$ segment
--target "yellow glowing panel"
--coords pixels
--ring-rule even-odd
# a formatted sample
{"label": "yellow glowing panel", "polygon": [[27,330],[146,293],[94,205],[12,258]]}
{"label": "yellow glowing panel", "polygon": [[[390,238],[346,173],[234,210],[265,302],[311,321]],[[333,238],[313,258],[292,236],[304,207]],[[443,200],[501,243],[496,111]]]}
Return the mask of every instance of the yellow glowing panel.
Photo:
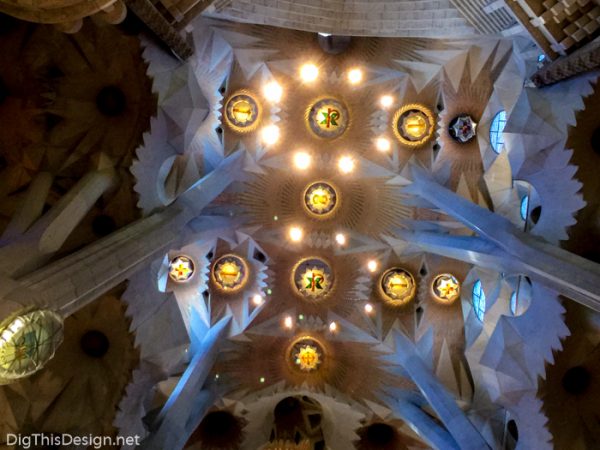
{"label": "yellow glowing panel", "polygon": [[304,198],[305,208],[311,213],[318,216],[323,216],[332,212],[335,208],[337,204],[338,198],[337,192],[333,186],[327,183],[321,182],[310,184],[305,191]]}
{"label": "yellow glowing panel", "polygon": [[227,292],[232,292],[241,289],[246,283],[248,276],[248,269],[244,260],[236,255],[224,255],[216,261],[213,266],[212,275],[213,280],[219,288]]}
{"label": "yellow glowing panel", "polygon": [[299,366],[300,370],[307,371],[311,371],[316,369],[320,363],[320,357],[316,347],[309,345],[305,345],[299,349],[295,362],[297,366]]}
{"label": "yellow glowing panel", "polygon": [[440,302],[446,304],[450,304],[460,297],[460,284],[454,276],[450,274],[440,274],[433,279],[432,286],[432,292],[435,299]]}
{"label": "yellow glowing panel", "polygon": [[414,298],[416,291],[416,283],[411,273],[403,269],[399,268],[393,268],[386,271],[380,278],[379,287],[380,293],[385,301],[393,305],[402,305],[408,303]]}

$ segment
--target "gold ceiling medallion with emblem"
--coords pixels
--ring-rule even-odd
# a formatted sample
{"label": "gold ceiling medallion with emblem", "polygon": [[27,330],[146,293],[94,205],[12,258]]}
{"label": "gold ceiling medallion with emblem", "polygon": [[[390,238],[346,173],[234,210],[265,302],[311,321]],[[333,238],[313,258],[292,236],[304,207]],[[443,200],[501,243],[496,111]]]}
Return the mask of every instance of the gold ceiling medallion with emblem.
{"label": "gold ceiling medallion with emblem", "polygon": [[431,289],[434,299],[440,303],[447,305],[451,304],[460,297],[460,282],[451,274],[440,274],[435,277],[432,282]]}
{"label": "gold ceiling medallion with emblem", "polygon": [[309,374],[317,372],[325,362],[326,354],[323,344],[317,339],[309,335],[305,335],[294,340],[287,350],[288,355],[287,358],[291,368],[295,371],[305,374]]}
{"label": "gold ceiling medallion with emblem", "polygon": [[394,116],[393,123],[393,130],[396,137],[402,144],[412,147],[420,146],[427,142],[431,137],[435,129],[435,123],[433,115],[431,111],[423,105],[415,104],[407,104],[398,110]]}
{"label": "gold ceiling medallion with emblem", "polygon": [[18,316],[11,320],[7,325],[0,329],[0,385],[8,382],[31,375],[41,369],[54,355],[56,350],[63,340],[63,319],[53,311],[39,310],[29,312]]}
{"label": "gold ceiling medallion with emblem", "polygon": [[304,205],[306,210],[312,215],[321,218],[328,217],[337,207],[339,203],[339,197],[335,188],[332,184],[325,182],[314,182],[307,186],[304,192]]}
{"label": "gold ceiling medallion with emblem", "polygon": [[295,290],[299,295],[306,299],[313,300],[319,300],[327,296],[330,292],[334,282],[333,272],[330,265],[322,259],[314,257],[315,258],[306,258],[297,263],[292,272],[292,283]]}
{"label": "gold ceiling medallion with emblem", "polygon": [[250,91],[244,90],[236,92],[230,96],[226,103],[224,117],[226,122],[230,128],[239,133],[245,133],[255,130],[258,126],[261,114],[261,107],[259,103]]}
{"label": "gold ceiling medallion with emblem", "polygon": [[226,254],[216,260],[212,267],[211,274],[212,281],[218,289],[226,293],[231,293],[236,292],[243,288],[248,281],[249,271],[246,261],[242,258],[233,254]]}
{"label": "gold ceiling medallion with emblem", "polygon": [[379,292],[384,301],[393,306],[401,306],[407,304],[415,297],[416,291],[416,285],[415,280],[412,274],[403,268],[394,267],[385,271],[380,278],[378,285]]}
{"label": "gold ceiling medallion with emblem", "polygon": [[195,270],[195,266],[193,260],[189,257],[183,255],[179,255],[172,259],[169,263],[169,276],[171,280],[177,283],[184,283],[188,281],[193,277]]}
{"label": "gold ceiling medallion with emblem", "polygon": [[329,97],[318,100],[307,109],[307,120],[309,128],[316,136],[327,139],[333,139],[342,135],[348,127],[349,123],[349,114],[348,110],[344,104],[338,100]]}

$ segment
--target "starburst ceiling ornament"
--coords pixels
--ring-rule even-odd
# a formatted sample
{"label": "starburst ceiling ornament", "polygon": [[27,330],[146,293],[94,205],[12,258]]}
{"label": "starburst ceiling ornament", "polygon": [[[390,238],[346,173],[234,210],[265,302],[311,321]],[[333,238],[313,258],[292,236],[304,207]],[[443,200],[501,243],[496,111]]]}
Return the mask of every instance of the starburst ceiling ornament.
{"label": "starburst ceiling ornament", "polygon": [[288,357],[292,367],[296,370],[305,373],[310,373],[319,370],[324,361],[325,355],[323,347],[319,341],[310,336],[302,336],[293,342],[288,351]]}
{"label": "starburst ceiling ornament", "polygon": [[296,265],[293,271],[293,281],[298,293],[305,298],[312,299],[319,299],[325,297],[330,291],[333,281],[333,276],[332,271],[328,263],[321,259],[317,258],[308,258],[301,261]]}
{"label": "starburst ceiling ornament", "polygon": [[381,277],[378,285],[380,294],[386,302],[394,306],[400,306],[406,304],[412,300],[416,293],[416,284],[413,275],[405,269],[399,268],[391,268],[384,272]]}
{"label": "starburst ceiling ornament", "polygon": [[460,282],[451,274],[438,274],[432,282],[432,292],[435,299],[439,302],[445,304],[450,304],[460,297]]}
{"label": "starburst ceiling ornament", "polygon": [[320,217],[324,217],[327,216],[335,210],[338,204],[338,196],[335,188],[331,184],[324,182],[319,182],[315,183],[311,183],[306,189],[304,193],[304,204],[307,211],[313,215]]}
{"label": "starburst ceiling ornament", "polygon": [[325,98],[316,102],[309,108],[307,117],[310,130],[319,137],[330,139],[341,136],[347,129],[349,122],[349,114],[347,108],[338,100],[331,98]]}
{"label": "starburst ceiling ornament", "polygon": [[245,260],[238,256],[233,254],[222,255],[213,265],[212,272],[212,279],[218,288],[225,292],[236,292],[243,288],[248,279],[249,271]]}
{"label": "starburst ceiling ornament", "polygon": [[261,109],[259,103],[249,91],[243,90],[235,93],[230,97],[226,103],[224,116],[227,124],[235,131],[241,133],[249,132],[255,130],[259,123],[261,113]]}
{"label": "starburst ceiling ornament", "polygon": [[42,368],[54,355],[56,350],[63,340],[63,322],[61,317],[52,311],[33,311],[28,313],[18,316],[0,330],[0,384],[31,375]]}
{"label": "starburst ceiling ornament", "polygon": [[435,127],[433,115],[431,111],[423,105],[415,104],[408,104],[399,109],[396,113],[393,120],[393,131],[399,141],[403,144],[412,147],[416,147],[424,144],[430,139],[434,131]]}
{"label": "starburst ceiling ornament", "polygon": [[470,116],[466,114],[462,114],[455,118],[450,122],[449,129],[449,133],[452,138],[456,141],[460,143],[466,143],[472,140],[476,135],[476,130],[477,124]]}
{"label": "starburst ceiling ornament", "polygon": [[187,282],[193,277],[195,270],[195,266],[191,258],[186,256],[180,255],[171,260],[169,264],[169,276],[172,281],[179,283]]}

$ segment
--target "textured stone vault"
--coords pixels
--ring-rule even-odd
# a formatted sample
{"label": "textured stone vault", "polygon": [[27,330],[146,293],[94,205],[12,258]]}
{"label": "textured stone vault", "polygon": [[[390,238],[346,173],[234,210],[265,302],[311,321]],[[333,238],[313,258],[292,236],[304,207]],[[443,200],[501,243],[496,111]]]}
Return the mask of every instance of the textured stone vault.
{"label": "textured stone vault", "polygon": [[[30,241],[31,232],[16,226],[20,202],[33,201],[23,194],[40,172],[51,171],[54,177],[47,194],[51,207],[91,169],[115,168],[120,176],[67,241],[32,262],[15,259],[19,276],[95,240],[80,230],[101,211],[121,227],[139,217],[152,218],[156,211],[181,208],[187,220],[162,254],[132,271],[127,282],[66,319],[66,341],[48,367],[32,377],[0,389],[0,431],[96,432],[146,436],[150,448],[164,448],[159,420],[179,393],[205,342],[223,318],[232,318],[203,386],[215,393],[210,411],[226,411],[237,418],[240,430],[227,448],[260,449],[271,437],[274,407],[287,396],[307,396],[319,403],[323,411],[322,434],[329,450],[370,449],[365,428],[383,421],[396,429],[396,448],[426,448],[432,441],[398,413],[397,405],[411,405],[438,425],[444,421],[417,387],[410,368],[400,363],[409,352],[465,414],[490,448],[505,448],[507,417],[517,422],[518,448],[522,449],[566,448],[558,416],[562,397],[551,393],[560,389],[560,376],[574,364],[584,365],[597,375],[598,315],[569,304],[557,292],[533,280],[526,311],[510,312],[516,275],[427,252],[409,233],[429,230],[456,237],[475,235],[469,228],[415,194],[414,166],[464,199],[493,211],[522,229],[520,185],[534,188],[543,211],[528,233],[553,244],[565,242],[578,214],[593,216],[594,195],[574,177],[578,169],[569,162],[580,147],[577,132],[580,122],[588,135],[598,126],[584,114],[593,110],[595,72],[541,92],[524,86],[532,53],[526,39],[354,38],[342,55],[324,54],[314,33],[232,23],[203,18],[193,22],[194,56],[186,63],[177,62],[145,37],[141,60],[136,42],[122,36],[101,37],[115,30],[88,25],[82,33],[68,39],[40,27],[28,35],[24,28],[0,39],[9,51],[0,53],[0,77],[12,94],[0,107],[0,116],[17,111],[24,122],[11,132],[1,130],[0,227],[4,237]],[[431,139],[417,149],[400,144],[390,129],[395,111],[404,104],[420,103],[433,112],[435,131]],[[344,102],[351,117],[347,131],[333,141],[311,134],[304,119],[311,103],[327,94]],[[292,275],[296,264],[305,257],[321,258],[329,264],[336,280],[326,298],[309,302],[297,294]],[[259,100],[263,117],[256,131],[236,134],[222,119],[227,98],[242,88]],[[392,307],[381,299],[377,286],[380,273],[398,265],[414,275],[417,296],[404,307]],[[231,293],[218,290],[210,271],[219,257],[233,253],[245,259],[250,277],[242,290]],[[300,202],[308,183],[325,180],[336,186],[341,205],[326,220],[309,215]],[[316,372],[302,373],[290,366],[288,347],[300,335],[320,340],[326,362]],[[102,328],[112,345],[109,354],[80,364],[75,375],[68,363],[79,348],[78,336],[90,328]],[[202,210],[187,199],[201,178],[231,164],[230,183]],[[99,117],[94,105],[99,87],[121,85],[128,101],[127,120]],[[450,306],[435,302],[430,287],[435,275],[451,272],[461,283],[461,297]],[[478,124],[476,139],[460,145],[446,131],[458,114],[470,114]],[[37,84],[26,94],[15,89],[17,77],[60,64],[54,84]],[[193,279],[179,285],[168,278],[169,260],[185,254],[196,263]],[[502,109],[508,113],[504,149],[497,155],[488,140],[492,118]],[[582,434],[576,448],[593,445],[596,431],[588,426],[598,408],[578,396],[585,417],[577,424]],[[298,82],[299,65],[310,60],[320,64],[319,82],[309,85]],[[273,78],[283,86],[283,99],[274,106],[263,99],[262,86]],[[478,279],[485,294],[485,320],[476,318],[471,293]],[[293,167],[293,154],[300,148],[313,155],[311,171],[299,172]],[[269,147],[260,140],[261,127],[275,123],[281,131],[280,141]],[[66,40],[69,44],[67,61],[38,62]],[[34,119],[39,110],[62,119],[45,130]],[[337,169],[338,157],[350,155],[357,166],[350,175]],[[202,448],[202,428],[186,430],[190,448]],[[345,72],[354,67],[363,69],[364,82],[349,86]],[[301,225],[305,235],[300,243],[289,242],[288,227]],[[378,152],[373,144],[380,135],[391,139],[390,152]],[[94,411],[79,404],[77,398],[96,398],[105,392]],[[122,42],[127,51],[110,59],[111,42]],[[384,93],[394,96],[394,105],[386,110],[377,103]],[[195,395],[176,400],[194,412]],[[340,231],[348,240],[342,247],[333,238]],[[366,269],[371,258],[379,262],[375,274]],[[16,57],[19,42],[26,51],[22,62]],[[85,63],[77,59],[74,48],[83,49]],[[587,328],[568,337],[582,320]],[[0,247],[0,259],[16,254]],[[253,300],[258,293],[265,299],[259,306]],[[45,41],[36,34],[45,32],[52,36]]]}

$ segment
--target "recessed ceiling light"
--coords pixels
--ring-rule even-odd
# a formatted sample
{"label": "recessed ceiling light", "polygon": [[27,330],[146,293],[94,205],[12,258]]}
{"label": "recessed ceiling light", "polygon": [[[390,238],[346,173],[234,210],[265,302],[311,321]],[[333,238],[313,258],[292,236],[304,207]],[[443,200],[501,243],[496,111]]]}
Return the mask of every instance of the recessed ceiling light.
{"label": "recessed ceiling light", "polygon": [[378,266],[378,264],[376,260],[369,260],[367,264],[367,267],[370,272],[374,272],[377,270]]}
{"label": "recessed ceiling light", "polygon": [[262,139],[264,143],[268,145],[272,145],[276,143],[279,139],[280,135],[280,131],[278,126],[274,125],[268,125],[263,128],[261,134]]}
{"label": "recessed ceiling light", "polygon": [[335,332],[336,331],[338,327],[336,322],[331,322],[329,325],[329,329],[331,332]]}
{"label": "recessed ceiling light", "polygon": [[291,316],[287,316],[284,320],[284,324],[285,328],[290,329],[293,327],[293,320]]}
{"label": "recessed ceiling light", "polygon": [[263,302],[264,301],[263,297],[259,294],[255,294],[252,299],[253,303],[257,306],[260,306]]}
{"label": "recessed ceiling light", "polygon": [[357,68],[353,68],[355,69],[351,69],[348,73],[348,79],[351,84],[357,84],[361,82],[363,78],[363,71]]}
{"label": "recessed ceiling light", "polygon": [[336,241],[339,245],[344,245],[346,242],[346,236],[342,233],[337,233],[335,237]]}
{"label": "recessed ceiling light", "polygon": [[365,312],[368,314],[372,313],[374,309],[372,305],[370,303],[366,303],[364,307]]}
{"label": "recessed ceiling light", "polygon": [[302,228],[295,226],[290,228],[289,232],[289,236],[290,238],[293,242],[297,242],[301,241],[303,236],[303,232]]}
{"label": "recessed ceiling light", "polygon": [[355,163],[353,159],[351,157],[347,156],[343,156],[339,159],[338,163],[338,167],[341,172],[345,174],[351,173],[354,169],[355,167]]}
{"label": "recessed ceiling light", "polygon": [[281,100],[283,93],[283,89],[280,84],[275,81],[271,81],[265,85],[263,89],[263,93],[266,99],[271,102],[277,103]]}
{"label": "recessed ceiling light", "polygon": [[312,161],[311,155],[306,152],[302,151],[300,151],[295,153],[294,158],[294,164],[297,169],[301,170],[305,170],[309,168],[311,164],[311,159]]}
{"label": "recessed ceiling light", "polygon": [[394,98],[390,95],[385,95],[380,98],[380,103],[383,108],[388,108],[392,106],[394,101]]}
{"label": "recessed ceiling light", "polygon": [[303,65],[300,69],[300,75],[301,79],[305,82],[313,82],[317,79],[319,74],[319,70],[316,64],[308,63]]}
{"label": "recessed ceiling light", "polygon": [[391,143],[388,139],[383,137],[380,137],[376,139],[376,149],[382,152],[386,152],[390,150],[391,148]]}

